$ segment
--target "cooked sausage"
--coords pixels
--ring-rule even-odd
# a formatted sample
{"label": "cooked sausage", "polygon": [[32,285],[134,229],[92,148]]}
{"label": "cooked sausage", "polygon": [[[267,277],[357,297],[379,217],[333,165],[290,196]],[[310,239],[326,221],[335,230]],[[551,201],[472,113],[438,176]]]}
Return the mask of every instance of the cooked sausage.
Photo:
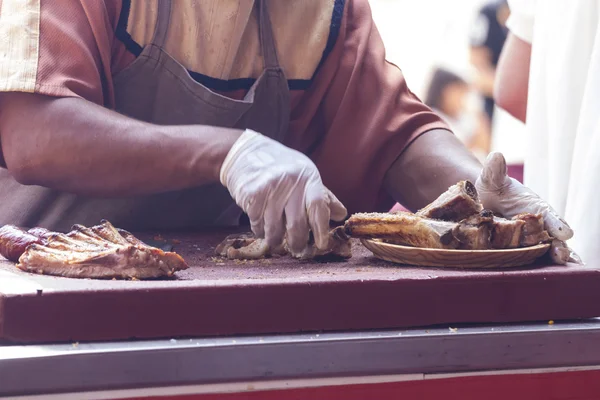
{"label": "cooked sausage", "polygon": [[39,238],[43,241],[45,241],[51,237],[55,233],[44,228],[39,227],[30,228],[27,232]]}
{"label": "cooked sausage", "polygon": [[24,253],[28,246],[34,243],[42,244],[42,239],[20,228],[13,225],[6,225],[0,228],[0,255],[1,255],[11,261],[17,262],[20,256]]}

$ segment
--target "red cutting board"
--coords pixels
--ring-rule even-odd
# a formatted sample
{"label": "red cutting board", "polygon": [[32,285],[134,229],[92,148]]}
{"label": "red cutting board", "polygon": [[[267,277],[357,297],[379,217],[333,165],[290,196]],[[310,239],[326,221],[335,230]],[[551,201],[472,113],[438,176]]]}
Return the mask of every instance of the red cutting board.
{"label": "red cutting board", "polygon": [[507,270],[463,271],[404,267],[377,260],[357,242],[354,246],[354,257],[348,262],[327,263],[303,262],[286,258],[244,262],[224,262],[213,257],[214,248],[228,232],[161,235],[188,261],[189,269],[179,273],[176,280],[150,281],[121,281],[83,280],[34,275],[18,271],[9,261],[0,261],[0,340],[14,342],[88,341],[139,338],[164,338],[177,337],[377,329],[478,322],[500,323],[540,320],[574,319],[600,316],[600,270],[595,266],[542,266]]}

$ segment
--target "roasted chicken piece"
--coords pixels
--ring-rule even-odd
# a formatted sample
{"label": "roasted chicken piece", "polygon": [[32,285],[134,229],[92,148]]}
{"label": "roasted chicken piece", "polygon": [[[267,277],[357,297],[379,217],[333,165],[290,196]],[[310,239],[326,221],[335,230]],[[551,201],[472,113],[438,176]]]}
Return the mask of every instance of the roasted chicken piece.
{"label": "roasted chicken piece", "polygon": [[181,256],[173,252],[167,252],[147,245],[128,232],[115,229],[108,221],[104,221],[99,225],[89,228],[79,225],[75,225],[72,231],[66,234],[58,233],[44,233],[45,238],[42,243],[38,242],[30,244],[19,258],[17,267],[25,271],[43,274],[77,278],[129,278],[142,279],[172,276],[177,271],[187,269],[187,265]]}
{"label": "roasted chicken piece", "polygon": [[314,259],[324,257],[349,258],[352,256],[350,239],[344,232],[343,227],[338,227],[329,232],[329,244],[326,250],[319,250],[314,244],[314,240],[311,234],[309,244],[303,252],[299,253],[292,252],[284,241],[280,248],[271,249],[264,239],[257,238],[252,234],[247,233],[241,234],[230,235],[216,247],[215,252],[217,255],[231,259],[258,259],[275,255],[281,255],[290,254],[292,257],[300,259]]}
{"label": "roasted chicken piece", "polygon": [[447,191],[443,193],[435,200],[430,204],[417,212],[416,215],[421,217],[449,221],[458,222],[482,211],[482,206],[479,200],[478,194],[474,184],[469,181],[462,181],[450,187]]}
{"label": "roasted chicken piece", "polygon": [[359,238],[374,238],[383,239],[392,243],[417,247],[451,249],[457,248],[459,244],[453,233],[459,224],[453,222],[433,220],[405,212],[397,212],[395,213],[360,213],[352,215],[345,224],[345,231],[349,236]]}

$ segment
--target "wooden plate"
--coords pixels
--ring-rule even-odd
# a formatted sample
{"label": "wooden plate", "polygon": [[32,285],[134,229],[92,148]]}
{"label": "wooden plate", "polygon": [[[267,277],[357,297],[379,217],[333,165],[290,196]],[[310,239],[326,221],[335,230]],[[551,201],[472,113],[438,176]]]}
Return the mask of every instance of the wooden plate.
{"label": "wooden plate", "polygon": [[386,243],[375,239],[369,240],[363,239],[361,243],[378,258],[395,263],[407,265],[434,267],[463,268],[506,268],[530,265],[549,250],[551,244],[542,244],[530,247],[514,249],[496,250],[454,250],[418,248]]}

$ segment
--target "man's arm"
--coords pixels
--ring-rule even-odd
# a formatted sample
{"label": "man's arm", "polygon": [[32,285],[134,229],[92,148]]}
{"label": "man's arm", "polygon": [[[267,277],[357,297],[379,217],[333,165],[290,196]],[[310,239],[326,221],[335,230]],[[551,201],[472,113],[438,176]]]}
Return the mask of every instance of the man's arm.
{"label": "man's arm", "polygon": [[241,134],[239,130],[202,126],[160,126],[134,120],[85,100],[77,98],[54,98],[41,95],[14,92],[0,94],[0,132],[3,155],[8,169],[20,183],[45,186],[82,195],[99,196],[128,196],[163,192],[197,186],[210,182],[218,182],[220,168],[230,148]]}
{"label": "man's arm", "polygon": [[437,129],[426,132],[413,141],[403,152],[388,171],[384,182],[386,190],[397,201],[409,209],[414,211],[423,207],[434,200],[449,187],[462,180],[469,180],[475,183],[481,171],[482,166],[472,153],[467,150],[460,140],[447,130]]}
{"label": "man's arm", "polygon": [[497,80],[494,92],[494,98],[498,106],[504,109],[516,118],[524,122],[526,122],[529,77],[531,53],[531,45],[510,32],[500,57],[497,73]]}

